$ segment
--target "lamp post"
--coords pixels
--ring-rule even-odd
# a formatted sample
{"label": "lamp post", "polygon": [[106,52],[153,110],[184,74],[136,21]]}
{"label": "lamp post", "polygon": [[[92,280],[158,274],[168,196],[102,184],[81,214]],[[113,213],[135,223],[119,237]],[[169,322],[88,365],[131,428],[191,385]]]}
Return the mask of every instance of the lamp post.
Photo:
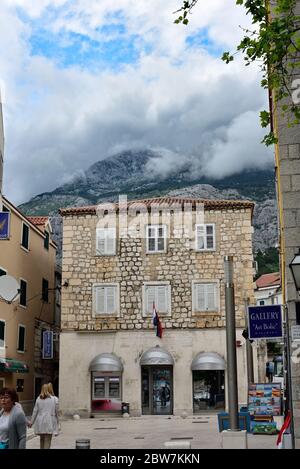
{"label": "lamp post", "polygon": [[295,255],[289,266],[291,270],[295,286],[296,289],[299,293],[300,289],[300,248],[297,254],[295,254]]}
{"label": "lamp post", "polygon": [[225,288],[225,298],[226,320],[226,333],[227,355],[228,385],[229,422],[229,426],[230,430],[237,431],[239,430],[238,412],[238,396],[237,373],[236,341],[235,310],[234,288],[233,277],[233,256],[224,256]]}

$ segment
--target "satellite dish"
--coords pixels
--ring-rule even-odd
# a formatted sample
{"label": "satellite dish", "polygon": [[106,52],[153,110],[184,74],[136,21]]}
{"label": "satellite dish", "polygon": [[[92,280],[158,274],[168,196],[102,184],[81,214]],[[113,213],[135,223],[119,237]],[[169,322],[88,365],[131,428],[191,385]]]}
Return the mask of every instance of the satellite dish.
{"label": "satellite dish", "polygon": [[0,298],[1,298],[10,303],[14,301],[15,301],[19,294],[19,284],[15,278],[11,276],[7,275],[4,275],[0,277]]}

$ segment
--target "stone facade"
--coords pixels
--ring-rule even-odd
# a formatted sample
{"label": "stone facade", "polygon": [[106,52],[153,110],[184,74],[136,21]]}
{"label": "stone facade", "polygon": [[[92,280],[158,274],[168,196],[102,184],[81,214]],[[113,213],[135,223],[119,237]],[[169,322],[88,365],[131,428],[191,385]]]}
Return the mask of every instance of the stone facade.
{"label": "stone facade", "polygon": [[[234,255],[234,271],[237,333],[240,340],[242,331],[245,326],[245,299],[255,305],[253,285],[252,227],[252,203],[239,204],[232,201],[223,208],[213,207],[205,208],[204,224],[215,224],[216,249],[212,251],[195,251],[195,231],[196,215],[193,211],[188,214],[192,229],[189,236],[184,239],[174,236],[175,215],[170,213],[169,218],[162,220],[158,214],[158,223],[165,223],[168,227],[167,250],[162,253],[147,253],[145,237],[131,238],[117,238],[117,255],[107,256],[96,255],[96,231],[98,220],[95,210],[81,212],[79,208],[62,210],[64,218],[63,229],[63,252],[62,285],[68,285],[62,288],[60,378],[60,399],[63,410],[71,412],[81,408],[89,409],[90,389],[88,365],[94,354],[114,351],[112,341],[124,363],[131,344],[133,353],[131,371],[129,365],[124,374],[129,373],[130,379],[139,383],[140,378],[132,370],[133,362],[138,369],[138,360],[141,350],[135,343],[142,344],[145,339],[149,346],[157,341],[162,345],[169,343],[175,354],[180,354],[180,343],[190,342],[187,346],[190,362],[197,351],[219,349],[224,357],[226,348],[225,333],[225,298],[223,281],[224,273],[223,260],[225,255]],[[153,330],[152,316],[143,313],[143,287],[146,282],[166,282],[170,285],[171,307],[169,314],[160,317],[164,331],[162,340],[157,339]],[[119,310],[117,315],[102,317],[94,314],[92,288],[97,283],[114,283],[119,285]],[[195,281],[217,282],[219,295],[219,306],[215,312],[193,312],[192,286]],[[246,402],[246,384],[245,353],[240,351],[241,402]],[[75,386],[75,401],[71,399],[68,385],[71,374],[74,382],[73,365],[82,372],[82,378],[78,377]],[[175,402],[174,413],[184,410],[191,412],[191,390],[183,407]],[[140,233],[144,233],[149,220],[149,213],[138,215]],[[137,415],[141,410],[141,405],[138,398],[133,405]],[[75,365],[73,353],[81,355],[80,364]],[[123,379],[123,397],[129,392]],[[195,339],[203,335],[197,350]],[[80,406],[78,395],[85,404]],[[90,342],[91,350],[85,349]],[[121,220],[117,216],[117,227]],[[129,215],[128,226],[132,222]],[[191,374],[189,361],[188,369]]]}

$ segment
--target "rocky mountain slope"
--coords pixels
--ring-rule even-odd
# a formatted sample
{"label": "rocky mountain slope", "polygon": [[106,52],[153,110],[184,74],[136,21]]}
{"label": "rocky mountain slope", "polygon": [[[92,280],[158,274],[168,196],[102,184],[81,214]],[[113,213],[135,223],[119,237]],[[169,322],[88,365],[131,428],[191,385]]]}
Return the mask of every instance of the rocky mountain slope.
{"label": "rocky mountain slope", "polygon": [[55,238],[60,246],[61,240],[61,221],[57,210],[62,207],[91,205],[104,201],[117,201],[119,194],[127,194],[128,199],[134,199],[167,195],[187,197],[229,199],[246,199],[256,201],[256,206],[254,216],[254,246],[255,250],[277,245],[277,217],[273,171],[250,171],[218,180],[209,179],[204,175],[194,177],[188,165],[181,167],[180,171],[175,169],[164,176],[158,172],[153,175],[149,169],[158,164],[161,157],[160,153],[149,150],[132,151],[134,150],[119,153],[96,163],[70,182],[59,187],[53,191],[40,194],[19,207],[27,215],[51,215]]}

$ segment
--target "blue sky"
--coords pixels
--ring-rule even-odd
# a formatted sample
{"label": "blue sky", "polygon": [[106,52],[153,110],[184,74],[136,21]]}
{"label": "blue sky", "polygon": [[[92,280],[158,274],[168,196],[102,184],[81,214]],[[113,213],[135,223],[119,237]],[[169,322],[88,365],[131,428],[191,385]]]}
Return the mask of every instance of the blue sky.
{"label": "blue sky", "polygon": [[179,168],[188,160],[193,162],[193,170],[217,178],[253,167],[265,167],[271,160],[270,154],[259,143],[263,135],[259,125],[258,113],[267,103],[266,95],[259,87],[260,77],[257,68],[245,69],[241,56],[229,67],[220,60],[223,50],[233,50],[242,34],[240,26],[248,27],[250,20],[234,0],[212,0],[198,3],[187,27],[174,24],[174,12],[181,4],[181,0],[151,0],[33,0],[2,0],[0,4],[0,85],[3,99],[6,143],[4,185],[6,195],[16,203],[20,203],[41,192],[50,191],[96,162],[120,150],[139,147],[161,149],[163,155],[172,155],[172,164],[162,156],[158,169],[167,174],[169,169]]}

